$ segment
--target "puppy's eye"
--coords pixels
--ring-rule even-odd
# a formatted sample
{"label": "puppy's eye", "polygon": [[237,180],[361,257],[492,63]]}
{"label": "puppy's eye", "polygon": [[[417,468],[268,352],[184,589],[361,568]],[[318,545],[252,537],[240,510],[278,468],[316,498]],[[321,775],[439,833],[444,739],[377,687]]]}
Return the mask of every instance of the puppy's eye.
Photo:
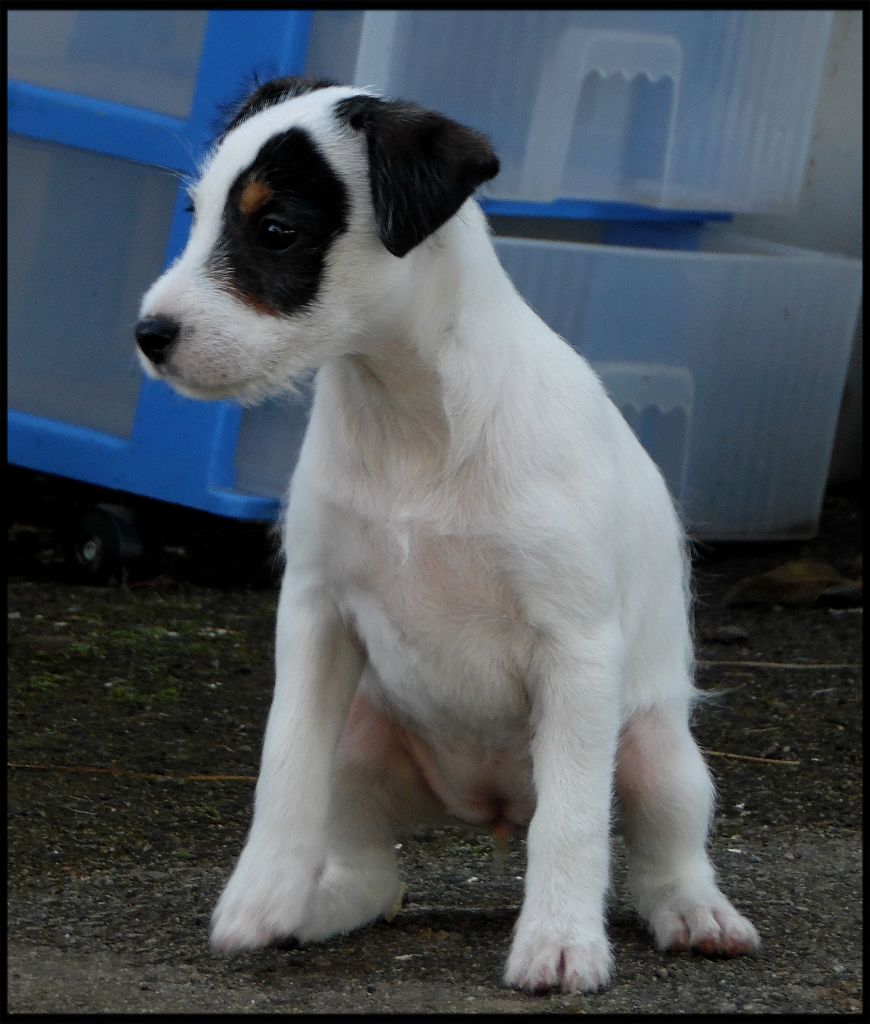
{"label": "puppy's eye", "polygon": [[185,212],[192,214],[196,213],[195,212],[195,208],[193,204],[193,202],[186,207],[185,208]]}
{"label": "puppy's eye", "polygon": [[266,248],[273,251],[279,251],[286,250],[294,244],[298,233],[285,221],[273,216],[264,216],[257,225],[257,233],[258,241]]}

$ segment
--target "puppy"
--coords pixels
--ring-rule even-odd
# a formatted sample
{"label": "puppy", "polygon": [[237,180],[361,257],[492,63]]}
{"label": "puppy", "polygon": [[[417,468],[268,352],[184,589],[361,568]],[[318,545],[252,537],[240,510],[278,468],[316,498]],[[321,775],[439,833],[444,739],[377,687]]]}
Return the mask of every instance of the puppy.
{"label": "puppy", "polygon": [[705,846],[713,808],[711,778],[687,725],[694,692],[687,561],[681,528],[662,478],[586,363],[522,301],[498,261],[473,190],[498,172],[498,161],[485,137],[443,116],[360,89],[286,77],[261,86],[237,111],[213,148],[192,191],[195,216],[186,249],[144,296],[137,336],[145,370],[189,397],[253,401],[287,390],[316,369],[313,408],[287,500],[283,526],[284,572],[277,615],[275,692],[266,730],[253,819],[243,851],[213,913],[212,944],[225,952],[261,947],[288,936],[315,942],[391,914],[401,895],[393,842],[396,827],[453,821],[507,832],[527,825],[528,861],[524,898],[503,980],[522,990],[592,991],[607,985],[613,964],[604,921],[612,798],[619,797],[633,903],[661,948],[732,956],[757,949],[757,932],[718,889]]}

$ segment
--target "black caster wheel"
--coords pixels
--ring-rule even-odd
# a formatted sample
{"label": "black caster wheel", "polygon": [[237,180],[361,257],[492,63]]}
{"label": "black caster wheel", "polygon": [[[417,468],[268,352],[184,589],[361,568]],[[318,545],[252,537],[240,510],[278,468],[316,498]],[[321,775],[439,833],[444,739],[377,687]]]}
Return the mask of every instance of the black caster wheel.
{"label": "black caster wheel", "polygon": [[157,573],[161,547],[158,539],[134,510],[121,505],[101,504],[86,511],[79,520],[73,532],[68,552],[68,560],[77,578],[100,584],[146,579]]}

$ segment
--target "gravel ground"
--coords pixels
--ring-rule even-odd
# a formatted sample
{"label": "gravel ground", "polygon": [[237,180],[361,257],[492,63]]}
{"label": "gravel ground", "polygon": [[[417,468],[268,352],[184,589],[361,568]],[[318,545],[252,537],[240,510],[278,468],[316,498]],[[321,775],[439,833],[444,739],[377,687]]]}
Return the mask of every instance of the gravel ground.
{"label": "gravel ground", "polygon": [[847,493],[827,498],[822,534],[811,542],[701,548],[696,559],[699,685],[720,695],[699,710],[694,730],[710,757],[720,797],[713,848],[727,894],[752,917],[762,936],[762,951],[754,958],[719,960],[656,953],[624,899],[621,839],[613,838],[615,865],[609,919],[617,966],[612,988],[594,996],[530,996],[501,988],[500,977],[521,895],[525,845],[517,839],[500,865],[488,836],[449,828],[397,836],[407,891],[405,907],[395,919],[321,945],[217,959],[207,948],[209,912],[239,850],[248,822],[262,731],[271,693],[271,638],[277,593],[264,531],[202,519],[170,548],[163,574],[143,585],[91,587],[72,580],[50,526],[68,497],[37,480],[22,498],[9,532],[8,1012],[15,1013],[200,1012],[859,1013],[862,1009],[861,679],[861,607],[730,607],[723,599],[732,584],[798,557],[822,559],[851,579],[860,575],[861,505]]}

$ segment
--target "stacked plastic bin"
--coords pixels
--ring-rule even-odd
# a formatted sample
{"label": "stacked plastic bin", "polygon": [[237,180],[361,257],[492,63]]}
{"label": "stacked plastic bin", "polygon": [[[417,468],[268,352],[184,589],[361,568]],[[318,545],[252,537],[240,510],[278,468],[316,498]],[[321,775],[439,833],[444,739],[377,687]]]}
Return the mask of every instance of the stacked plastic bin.
{"label": "stacked plastic bin", "polygon": [[[241,518],[264,519],[276,515],[305,426],[305,403],[273,402],[244,412],[229,403],[194,404],[135,374],[129,331],[138,295],[182,244],[188,226],[172,178],[142,164],[188,170],[216,101],[225,100],[242,72],[256,66],[278,73],[309,73],[366,86],[440,110],[489,133],[502,160],[501,174],[481,193],[503,263],[532,308],[595,366],[615,401],[660,466],[692,534],[707,539],[804,537],[816,529],[861,290],[859,262],[740,238],[726,227],[730,213],[788,211],[801,189],[830,29],[830,11],[381,11],[296,12],[112,12],[117,18],[186,19],[187,42],[174,30],[172,63],[161,53],[164,89],[125,78],[130,97],[112,97],[111,115],[129,124],[134,150],[95,149],[86,123],[35,132],[27,103],[51,107],[58,82],[43,82],[16,59],[15,23],[10,34],[10,75],[35,84],[13,84],[10,190],[19,206],[11,220],[10,455],[13,462]],[[88,57],[101,87],[115,83],[105,52]],[[117,103],[154,107],[161,96],[162,112],[132,116]],[[59,231],[67,248],[51,250]]]}

